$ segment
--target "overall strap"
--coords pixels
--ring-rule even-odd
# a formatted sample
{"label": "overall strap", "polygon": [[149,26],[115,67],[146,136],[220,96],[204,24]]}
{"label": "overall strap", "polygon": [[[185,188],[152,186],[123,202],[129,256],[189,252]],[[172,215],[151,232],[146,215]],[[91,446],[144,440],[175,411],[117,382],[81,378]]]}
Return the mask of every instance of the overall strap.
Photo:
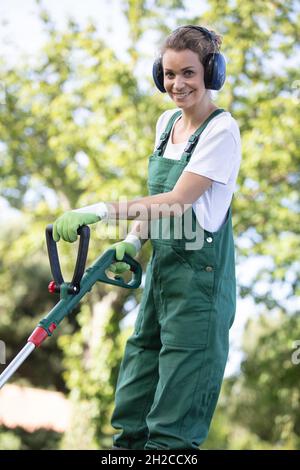
{"label": "overall strap", "polygon": [[160,137],[160,141],[154,153],[155,156],[162,156],[164,153],[170,134],[173,125],[175,121],[182,113],[180,110],[174,113],[169,120],[164,132],[162,133]]}
{"label": "overall strap", "polygon": [[180,160],[186,162],[188,162],[198,142],[199,138],[203,131],[207,126],[210,121],[215,117],[223,112],[225,112],[225,110],[221,108],[220,108],[211,113],[210,115],[204,122],[190,137],[188,141],[188,143],[182,155]]}

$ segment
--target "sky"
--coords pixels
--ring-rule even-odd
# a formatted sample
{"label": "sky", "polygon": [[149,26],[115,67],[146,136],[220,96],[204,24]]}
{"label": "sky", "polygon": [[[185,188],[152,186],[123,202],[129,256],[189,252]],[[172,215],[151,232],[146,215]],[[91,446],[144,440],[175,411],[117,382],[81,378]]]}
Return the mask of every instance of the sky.
{"label": "sky", "polygon": [[[21,53],[27,55],[29,61],[34,59],[45,39],[42,31],[42,27],[37,14],[38,10],[35,0],[10,0],[6,2],[2,0],[0,4],[0,54],[11,64],[17,63]],[[90,17],[98,25],[100,33],[110,36],[109,43],[121,56],[125,51],[127,46],[126,39],[126,22],[122,19],[118,0],[86,0],[82,1],[70,0],[44,0],[43,4],[58,27],[63,28],[66,23],[66,18],[70,16],[83,26]],[[240,350],[240,345],[245,323],[249,317],[257,315],[259,309],[250,299],[244,300],[238,299],[236,318],[230,333],[231,347],[230,356],[225,375],[228,376],[237,371],[242,357]],[[205,6],[205,2],[201,2],[201,9],[199,1],[190,0],[185,3],[188,7],[188,12],[191,16],[201,14]],[[246,266],[237,267],[237,276],[241,277],[244,273],[255,272],[258,261],[252,258]],[[147,41],[142,47],[144,52],[151,58],[155,47],[151,41]],[[7,212],[7,205],[4,200],[0,200],[0,213],[14,217],[14,211]],[[133,322],[137,313],[135,309],[126,318],[126,324]]]}
{"label": "sky", "polygon": [[[77,22],[82,25],[90,19],[97,23],[100,31],[107,34],[111,28],[110,43],[118,49],[121,45],[126,47],[126,43],[124,42],[126,27],[119,10],[119,4],[118,0],[86,0],[82,1],[68,0],[44,0],[42,3],[51,16],[58,28],[62,28],[66,23],[66,18],[69,17],[75,18]],[[9,2],[0,2],[0,14],[1,22],[7,21],[7,26],[1,29],[0,37],[1,43],[1,52],[9,52],[9,57],[13,60],[18,57],[19,53],[16,49],[7,44],[7,40],[17,45],[19,49],[27,54],[34,55],[39,49],[44,39],[42,30],[42,26],[38,18],[38,13],[39,9],[34,0],[9,0]]]}
{"label": "sky", "polygon": [[[83,25],[90,19],[97,24],[100,32],[110,36],[109,43],[115,50],[119,52],[126,49],[127,45],[126,37],[127,28],[120,9],[120,0],[86,0],[82,1],[70,0],[43,0],[42,3],[59,29],[65,25],[67,17],[75,18],[78,23]],[[7,2],[0,2],[0,24],[7,20],[8,24],[5,30],[1,26],[0,35],[0,48],[1,52],[8,51],[12,60],[18,56],[18,52],[5,43],[8,38],[26,53],[33,54],[37,52],[43,39],[42,27],[37,19],[38,8],[35,0],[10,0]],[[193,0],[186,0],[187,14],[193,16],[201,13],[205,8],[205,1],[200,2]],[[151,52],[153,45],[148,42],[143,46]]]}

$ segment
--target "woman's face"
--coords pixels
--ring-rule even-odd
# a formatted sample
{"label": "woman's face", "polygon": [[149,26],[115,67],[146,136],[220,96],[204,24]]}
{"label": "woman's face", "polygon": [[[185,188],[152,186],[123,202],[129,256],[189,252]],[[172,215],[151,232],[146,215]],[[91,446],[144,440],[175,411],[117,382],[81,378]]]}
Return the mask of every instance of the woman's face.
{"label": "woman's face", "polygon": [[162,61],[164,77],[164,86],[171,99],[175,102],[178,107],[185,109],[200,104],[206,92],[204,81],[204,68],[199,59],[198,55],[189,49],[178,51],[171,49],[167,49],[163,55]]}

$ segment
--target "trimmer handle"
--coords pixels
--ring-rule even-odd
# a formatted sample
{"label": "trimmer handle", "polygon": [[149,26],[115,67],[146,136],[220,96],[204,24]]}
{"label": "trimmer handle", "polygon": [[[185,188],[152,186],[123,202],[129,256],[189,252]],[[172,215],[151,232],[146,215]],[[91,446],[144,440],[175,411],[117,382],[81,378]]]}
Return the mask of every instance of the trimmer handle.
{"label": "trimmer handle", "polygon": [[142,268],[140,264],[132,257],[125,253],[122,261],[130,265],[130,271],[133,273],[132,278],[127,284],[122,277],[117,275],[112,279],[106,276],[106,271],[112,263],[117,262],[115,249],[108,249],[101,257],[101,265],[102,269],[98,278],[99,281],[118,286],[119,287],[134,289],[139,287],[141,283],[142,275]]}
{"label": "trimmer handle", "polygon": [[[90,236],[90,230],[88,226],[84,225],[79,228],[77,232],[80,238],[78,253],[74,272],[72,280],[67,289],[68,293],[74,295],[78,293],[80,289],[80,282],[84,273],[85,269]],[[51,224],[46,227],[46,237],[47,247],[50,264],[52,275],[54,280],[50,282],[48,288],[51,293],[60,293],[62,284],[65,284],[61,271],[60,264],[58,256],[57,245],[53,238],[53,227]]]}

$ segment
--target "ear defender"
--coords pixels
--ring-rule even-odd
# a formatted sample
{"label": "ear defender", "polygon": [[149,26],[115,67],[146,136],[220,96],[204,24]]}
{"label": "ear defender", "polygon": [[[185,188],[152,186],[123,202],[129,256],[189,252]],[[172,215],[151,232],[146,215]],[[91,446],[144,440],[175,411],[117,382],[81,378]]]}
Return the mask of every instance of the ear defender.
{"label": "ear defender", "polygon": [[166,93],[166,91],[164,87],[163,70],[162,62],[162,58],[161,57],[157,59],[156,59],[153,65],[152,73],[154,81],[156,86],[162,93]]}
{"label": "ear defender", "polygon": [[[214,52],[216,53],[210,53],[206,55],[203,62],[204,70],[204,81],[206,89],[216,90],[220,90],[225,82],[226,74],[226,64],[225,57],[220,53]],[[162,57],[158,57],[155,61],[153,65],[152,72],[153,79],[156,86],[161,93],[166,93],[164,86],[163,68],[162,63]],[[191,25],[186,26],[186,27],[197,30],[205,34],[213,41],[213,34],[205,28],[197,26]]]}

